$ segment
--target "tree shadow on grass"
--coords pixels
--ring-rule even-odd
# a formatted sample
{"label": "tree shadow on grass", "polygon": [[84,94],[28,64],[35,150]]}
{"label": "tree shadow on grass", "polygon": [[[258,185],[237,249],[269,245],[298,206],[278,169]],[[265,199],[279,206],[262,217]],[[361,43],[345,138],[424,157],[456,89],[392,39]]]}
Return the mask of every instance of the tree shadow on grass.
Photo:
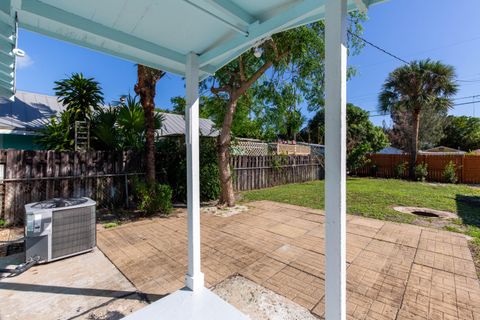
{"label": "tree shadow on grass", "polygon": [[480,196],[476,196],[468,195],[457,194],[455,200],[456,200],[457,212],[458,216],[463,220],[463,224],[475,226],[480,227]]}

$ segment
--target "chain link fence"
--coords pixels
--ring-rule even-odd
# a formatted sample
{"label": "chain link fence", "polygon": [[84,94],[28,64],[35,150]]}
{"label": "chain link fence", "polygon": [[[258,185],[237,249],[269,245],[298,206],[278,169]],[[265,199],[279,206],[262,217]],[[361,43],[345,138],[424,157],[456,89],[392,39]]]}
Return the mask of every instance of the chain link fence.
{"label": "chain link fence", "polygon": [[130,208],[133,204],[133,193],[135,180],[144,178],[144,173],[126,173],[122,174],[109,174],[93,176],[75,176],[32,178],[4,179],[0,185],[0,198],[3,202],[1,206],[4,219],[10,222],[17,224],[23,222],[24,208],[25,204],[41,201],[52,198],[60,197],[64,198],[75,197],[88,197],[96,201],[98,209]]}

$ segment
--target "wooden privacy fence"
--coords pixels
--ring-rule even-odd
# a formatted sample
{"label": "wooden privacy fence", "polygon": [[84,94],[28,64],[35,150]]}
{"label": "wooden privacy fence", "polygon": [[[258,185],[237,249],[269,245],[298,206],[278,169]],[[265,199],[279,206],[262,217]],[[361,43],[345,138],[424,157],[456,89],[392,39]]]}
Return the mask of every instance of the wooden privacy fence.
{"label": "wooden privacy fence", "polygon": [[[445,155],[419,154],[417,160],[417,164],[424,163],[428,165],[428,174],[427,181],[445,182],[443,175],[445,168],[451,161],[456,165],[457,171],[458,182],[472,184],[480,183],[480,155]],[[370,163],[361,169],[357,171],[357,175],[368,176],[372,176],[386,178],[392,178],[396,177],[395,169],[399,164],[410,162],[410,155],[406,154],[398,155],[376,154],[369,155]],[[408,177],[408,163],[402,176]]]}
{"label": "wooden privacy fence", "polygon": [[266,188],[284,184],[301,182],[324,179],[324,164],[323,157],[317,156],[236,156],[231,158],[231,166],[233,170],[233,183],[235,191],[240,191]]}
{"label": "wooden privacy fence", "polygon": [[129,152],[108,152],[100,151],[78,152],[34,151],[11,150],[0,150],[0,177],[3,173],[0,186],[1,212],[0,216],[9,222],[16,223],[22,221],[24,213],[24,204],[35,202],[55,197],[72,197],[87,196],[97,201],[97,207],[107,207],[128,205],[129,189],[133,176],[138,176],[143,168],[141,155]]}
{"label": "wooden privacy fence", "polygon": [[[142,153],[96,151],[78,152],[34,151],[18,150],[0,150],[0,217],[11,223],[17,223],[22,221],[24,216],[24,204],[40,201],[56,197],[76,197],[85,196],[96,200],[98,208],[128,207],[131,202],[133,177],[143,177],[144,163]],[[263,188],[284,184],[321,179],[324,178],[323,157],[311,156],[232,156],[231,161],[234,177],[233,181],[235,190],[239,191]],[[171,168],[162,168],[162,155],[158,153],[157,170],[160,174],[163,170],[181,170],[178,166]],[[186,163],[179,160],[178,165]]]}

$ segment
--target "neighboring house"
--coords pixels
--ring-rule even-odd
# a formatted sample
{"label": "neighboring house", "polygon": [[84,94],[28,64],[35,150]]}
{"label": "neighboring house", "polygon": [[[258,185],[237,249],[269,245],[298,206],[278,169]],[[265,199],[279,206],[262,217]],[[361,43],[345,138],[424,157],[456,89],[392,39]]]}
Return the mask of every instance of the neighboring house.
{"label": "neighboring house", "polygon": [[[185,120],[183,115],[161,112],[164,117],[164,119],[161,130],[157,130],[158,135],[163,137],[168,136],[179,136],[185,134]],[[219,135],[219,130],[216,129],[213,121],[209,119],[201,118],[199,120],[199,130],[201,136],[216,137]]]}
{"label": "neighboring house", "polygon": [[419,153],[424,154],[464,154],[467,152],[460,150],[443,146],[439,146],[433,148],[421,151],[419,151]]}
{"label": "neighboring house", "polygon": [[[33,150],[41,148],[34,142],[39,130],[47,123],[52,116],[56,116],[66,108],[57,101],[57,97],[41,94],[21,91],[17,91],[13,102],[7,98],[0,97],[0,149],[14,149]],[[166,113],[162,113],[164,116],[164,123],[162,129],[158,130],[159,136],[172,136],[183,135],[185,130],[185,121],[182,115]],[[216,137],[220,133],[215,128],[214,123],[209,119],[200,119],[199,124],[201,135]]]}
{"label": "neighboring house", "polygon": [[405,152],[403,150],[393,147],[390,147],[392,146],[381,149],[380,151],[376,152],[376,154],[404,154]]}

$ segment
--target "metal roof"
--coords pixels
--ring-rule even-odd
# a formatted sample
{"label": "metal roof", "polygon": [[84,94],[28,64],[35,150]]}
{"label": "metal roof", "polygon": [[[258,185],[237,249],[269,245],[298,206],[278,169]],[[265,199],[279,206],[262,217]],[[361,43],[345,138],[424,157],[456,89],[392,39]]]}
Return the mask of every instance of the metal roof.
{"label": "metal roof", "polygon": [[[14,91],[15,56],[12,51],[16,42],[17,21],[19,27],[105,53],[180,75],[185,75],[186,56],[191,52],[197,53],[200,66],[200,77],[205,78],[260,41],[275,33],[319,20],[324,18],[325,0],[135,0],[0,0],[0,95],[11,97]],[[381,0],[348,0],[349,10],[362,9]]]}
{"label": "metal roof", "polygon": [[[22,91],[16,91],[14,102],[4,97],[0,97],[0,133],[25,134],[34,134],[47,123],[51,116],[55,116],[65,109],[63,105],[57,101],[57,97],[47,95]],[[183,115],[167,113],[162,112],[164,119],[163,124],[161,129],[157,131],[160,136],[185,135],[185,121]],[[218,136],[219,132],[215,127],[215,124],[209,119],[201,119],[199,123],[201,135],[206,136],[214,137]]]}

